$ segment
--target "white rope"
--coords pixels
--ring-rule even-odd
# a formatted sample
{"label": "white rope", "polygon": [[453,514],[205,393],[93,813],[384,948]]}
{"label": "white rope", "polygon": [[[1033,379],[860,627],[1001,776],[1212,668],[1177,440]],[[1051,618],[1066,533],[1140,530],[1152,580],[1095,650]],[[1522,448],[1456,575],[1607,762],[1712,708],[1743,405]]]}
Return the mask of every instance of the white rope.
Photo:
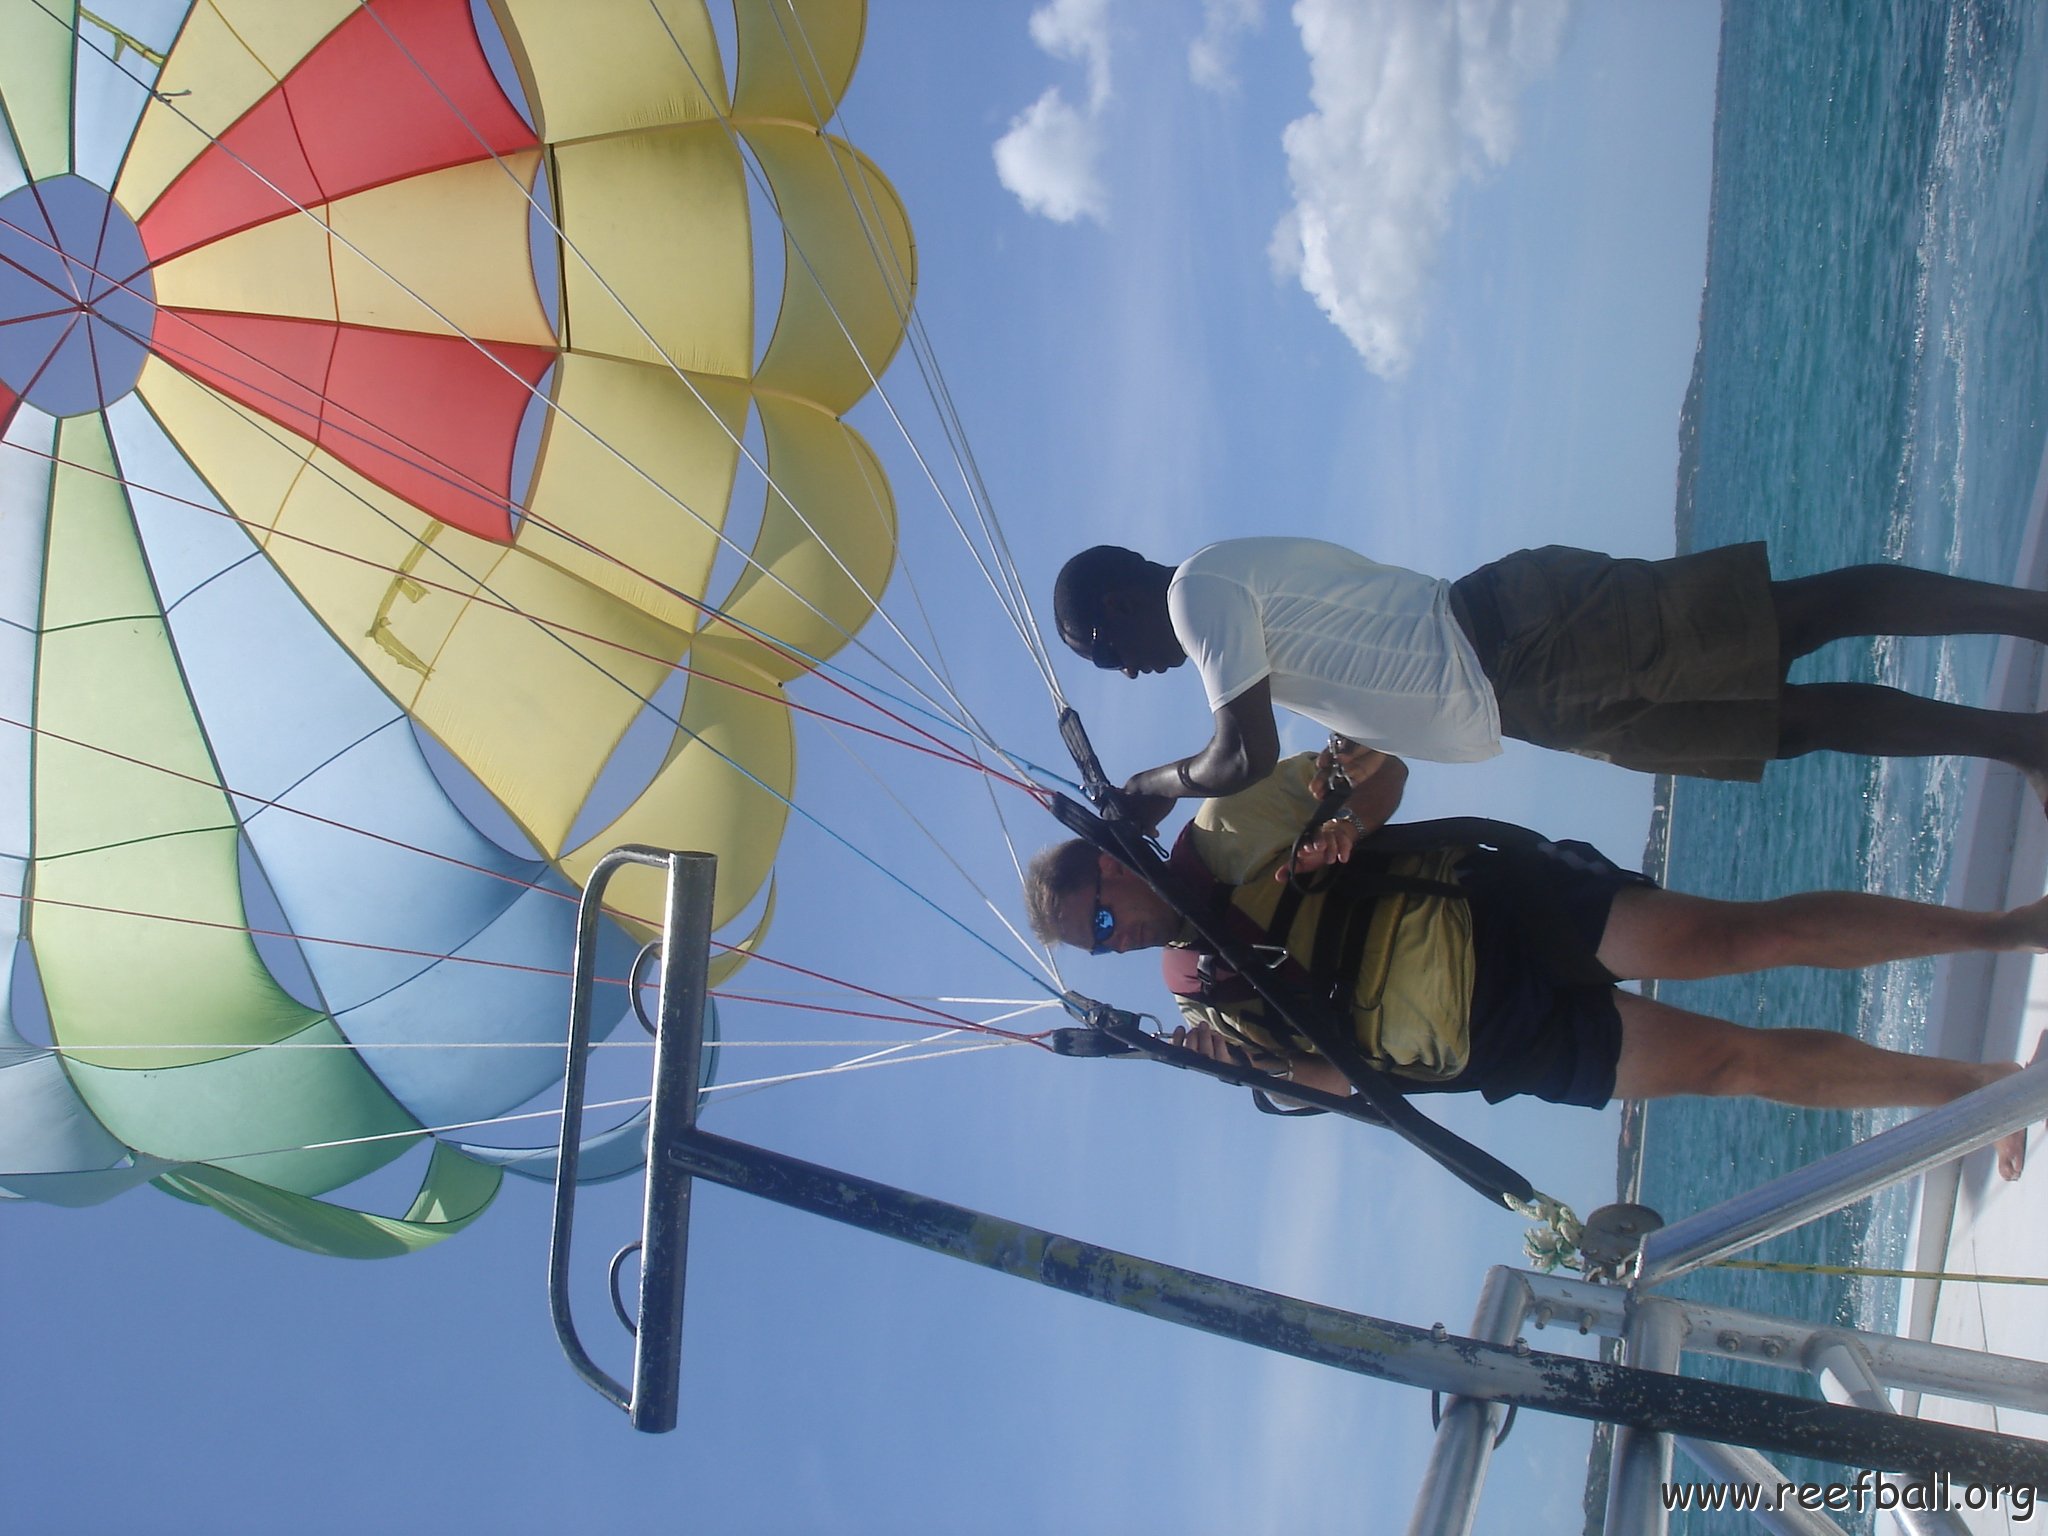
{"label": "white rope", "polygon": [[[112,1052],[169,1052],[338,1051],[356,1053],[413,1050],[542,1050],[560,1053],[566,1049],[566,1041],[415,1041],[371,1042],[285,1040],[262,1042],[124,1042],[99,1045],[52,1045],[32,1048],[63,1057],[83,1059]],[[907,1049],[937,1038],[973,1032],[954,1028],[935,1030],[934,1035],[899,1039],[859,1039],[773,1040],[706,1038],[700,1044],[706,1050],[791,1049]],[[655,1039],[588,1041],[588,1050],[652,1050]],[[1030,1042],[1005,1040],[1004,1044]]]}
{"label": "white rope", "polygon": [[[1051,980],[1058,982],[1057,971],[1041,958],[1037,946],[1024,937],[982,886],[957,859],[949,846],[875,771],[870,763],[835,731],[827,727],[825,734],[860,767],[976,895],[984,907],[1013,939],[1028,958],[1038,962]],[[1006,823],[998,823],[1014,862],[1015,848]]]}
{"label": "white rope", "polygon": [[906,1066],[951,1057],[1008,1048],[1025,1042],[1001,1041],[983,1041],[978,1043],[886,1060],[857,1060],[809,1071],[727,1084],[711,1084],[703,1091],[706,1097],[720,1093],[728,1097],[794,1082],[890,1066]]}
{"label": "white rope", "polygon": [[[534,386],[529,384],[478,340],[415,290],[388,269],[373,259],[364,251],[307,206],[294,199],[218,138],[203,128],[172,99],[156,92],[145,82],[121,67],[113,55],[107,53],[105,49],[80,35],[78,41],[107,59],[119,73],[149,94],[159,103],[189,126],[210,144],[264,185],[282,202],[310,220],[336,242],[362,260],[367,267],[381,276],[399,291],[409,296],[438,321],[452,334],[465,342],[513,381],[517,386],[538,401],[547,409],[569,422],[587,435],[593,443],[616,460],[661,496],[694,519],[716,538],[719,542],[735,552],[744,562],[809,610],[824,623],[851,643],[868,654],[891,675],[897,678],[936,712],[952,720],[955,725],[964,730],[971,729],[967,725],[950,715],[944,707],[932,699],[908,679],[904,677],[855,635],[850,634],[798,592],[773,571],[762,565],[752,556],[751,552],[742,549],[724,533],[722,529],[691,506],[676,493],[656,479],[653,475],[633,461],[621,450],[575,415],[547,397]],[[531,194],[525,192],[516,175],[477,133],[475,127],[457,110],[449,103],[458,121],[462,122],[478,140],[488,156],[518,185],[530,204],[553,224],[550,216],[533,201]],[[609,553],[572,534],[568,530],[546,524],[535,519],[536,525],[545,528],[550,533],[574,547],[582,549],[600,559],[617,563],[617,559]],[[666,354],[662,353],[663,360],[706,409],[719,424],[729,438],[752,460],[751,453],[729,429],[725,427],[722,420],[703,400],[701,395],[692,383]],[[421,75],[444,101],[448,101],[446,94],[419,65],[397,40],[393,38],[394,42],[411,62]],[[41,0],[35,0],[36,5],[57,24],[64,27],[67,32],[72,31],[68,23],[54,12]],[[645,335],[645,329],[631,312],[621,303],[621,311]],[[436,550],[437,554],[460,574],[465,575],[444,552]],[[803,516],[791,498],[784,496],[784,500],[802,521]],[[781,495],[780,488],[775,486],[775,482],[762,470],[764,478]],[[663,585],[642,573],[633,572],[659,587]],[[657,352],[661,352],[659,345],[649,336],[649,343]],[[837,556],[821,538],[819,541],[836,560]],[[750,627],[732,620],[741,631],[748,631]],[[681,600],[689,601],[682,593],[671,593]],[[603,278],[592,269],[592,275],[602,283]],[[131,291],[126,284],[117,284],[124,291]],[[379,27],[385,26],[382,19],[377,17]],[[406,444],[408,448],[416,450],[416,445]],[[358,5],[364,7],[364,0],[357,0]],[[762,637],[771,641],[775,638],[770,635]],[[561,236],[567,245],[567,236]],[[909,647],[915,656],[915,647]],[[557,227],[556,232],[560,236],[561,232]],[[617,296],[613,294],[613,299],[617,302]],[[426,456],[418,455],[423,461]],[[854,582],[857,589],[860,583]],[[806,529],[810,526],[806,520]],[[813,529],[813,538],[817,537]],[[579,260],[582,253],[578,252]],[[907,639],[904,643],[909,646]]]}
{"label": "white rope", "polygon": [[[897,309],[918,370],[936,410],[957,470],[1004,579],[997,595],[1058,705],[1061,695],[1028,601],[976,461],[927,333],[912,308],[897,295],[908,290],[908,278],[895,263],[893,250],[886,239],[878,240],[874,228],[881,218],[870,191],[857,191],[834,156],[834,168],[862,230],[872,258]],[[894,407],[893,401],[863,357],[862,363],[883,402],[964,540],[987,576],[987,566],[959,521],[951,502],[936,481]],[[855,143],[841,105],[835,101],[831,114],[820,114],[805,71],[799,66],[793,72],[814,120],[840,122],[842,142]],[[824,73],[794,5],[786,2],[790,20],[804,44],[805,56],[818,76]],[[796,63],[780,9],[768,6],[786,54]]]}
{"label": "white rope", "polygon": [[[1032,775],[1027,767],[1012,760],[976,721],[948,677],[944,677],[885,613],[877,599],[868,593],[847,569],[829,543],[819,536],[801,510],[782,491],[744,443],[729,428],[725,428],[722,417],[712,409],[691,380],[554,220],[551,212],[540,207],[538,201],[501,157],[477,134],[478,142],[520,190],[542,218],[619,308],[620,311],[638,331],[662,360],[720,426],[747,460],[762,476],[769,488],[789,505],[794,515],[840,566],[840,568],[884,620],[890,629],[920,663],[931,674],[959,714],[958,718],[930,699],[924,692],[864,643],[854,637],[764,566],[666,486],[628,458],[616,446],[534,386],[529,384],[487,348],[409,286],[341,234],[311,209],[291,198],[202,127],[168,98],[159,96],[155,98],[177,116],[260,181],[277,196],[326,231],[326,233],[396,288],[414,299],[446,328],[488,358],[534,398],[576,427],[659,493],[711,531],[725,547],[732,549],[751,567],[765,575],[833,629],[854,643],[893,676],[899,679],[919,697],[969,732],[969,735],[992,750],[1018,771],[1018,774],[1029,779]],[[882,252],[890,245],[885,239],[878,248],[868,213],[861,209],[861,196],[855,191],[836,152],[830,155],[843,186],[852,202],[889,295],[897,306],[900,319],[904,320],[906,340],[909,342],[920,373],[938,411],[956,467],[965,485],[984,537],[995,553],[995,564],[1002,577],[999,581],[961,521],[951,500],[940,485],[921,449],[917,445],[880,380],[848,328],[816,270],[784,223],[783,235],[810,274],[826,307],[836,321],[852,352],[863,368],[870,382],[924,473],[935,494],[937,494],[967,548],[988,581],[1057,701],[1060,697],[1056,676],[1051,672],[1042,636],[1039,635],[1028,601],[1025,601],[1015,562],[988,502],[986,485],[974,460],[942,372],[938,367],[936,352],[913,308],[905,304],[900,294],[903,275],[899,269],[895,281],[892,280]],[[895,1058],[891,1061],[863,1059],[798,1074],[760,1080],[757,1082],[719,1085],[720,1090],[750,1089],[812,1076],[825,1076],[887,1064],[907,1064],[910,1060],[935,1059],[939,1055],[965,1054],[976,1050],[987,1050],[1002,1044],[1022,1042],[986,1042],[940,1052],[925,1052],[919,1055]],[[386,1046],[376,1046],[369,1049],[505,1049],[514,1048],[562,1049],[561,1044],[548,1042],[395,1042]],[[327,1049],[357,1049],[355,1046],[336,1042],[272,1042],[259,1046],[246,1043],[224,1046],[137,1046],[136,1049],[256,1049],[267,1048]],[[465,125],[476,135],[475,125],[470,123],[418,61],[394,35],[390,40]],[[836,1045],[838,1048],[860,1048],[881,1042],[706,1042],[708,1046],[722,1047],[727,1045]],[[491,589],[483,579],[472,576],[445,550],[435,550],[435,554],[464,581],[473,583],[480,590],[488,592]],[[1028,953],[1031,947],[1023,944],[1022,937],[969,876],[970,882],[1003,925]],[[582,548],[600,558],[613,558],[563,529],[548,530],[571,545]],[[928,1040],[899,1042],[878,1054],[889,1057],[892,1053],[929,1043]],[[672,31],[668,32],[675,47],[694,77],[696,68]],[[602,673],[607,670],[562,637],[555,637]],[[741,152],[742,162],[759,183],[763,174],[748,154]],[[781,34],[785,49],[791,48],[782,20],[771,5],[770,11]],[[626,1040],[600,1043],[606,1048],[637,1047],[641,1043]],[[77,1052],[67,1050],[65,1054],[81,1054],[125,1047],[78,1047]],[[737,145],[740,141],[731,121],[721,116],[722,125]],[[1050,1001],[1033,1002],[1019,1008],[1020,1012],[1054,1006]],[[120,70],[118,55],[106,56],[105,51],[83,38],[85,44],[109,59]],[[1017,860],[1014,840],[1010,838],[1007,825],[1003,828],[1013,863]],[[532,622],[545,624],[538,618],[521,612],[515,605],[507,604],[509,610]],[[808,97],[810,84],[799,67],[795,75]],[[943,651],[934,632],[931,641],[943,664]],[[470,1125],[484,1125],[494,1121],[469,1122],[468,1125],[456,1125],[440,1129],[465,1129]],[[222,402],[249,416],[245,408],[231,399]],[[447,483],[459,486],[464,482],[451,475],[442,477]],[[389,36],[389,29],[374,11],[370,13]],[[769,206],[775,207],[772,189],[765,189]],[[251,416],[254,425],[268,432],[267,425]],[[149,87],[132,75],[129,78],[146,91]],[[809,48],[809,38],[803,39],[815,66],[816,56]],[[656,10],[657,17],[668,31],[666,19]],[[801,35],[802,21],[791,12]],[[347,1142],[323,1143],[316,1146],[347,1145]],[[62,24],[62,20],[42,6],[46,13]],[[433,1134],[433,1132],[408,1132],[401,1135]],[[533,1118],[532,1116],[499,1117],[500,1119]],[[872,191],[867,194],[872,212]],[[613,678],[624,687],[623,679]],[[439,464],[441,470],[453,467]],[[926,616],[927,628],[930,628],[929,615]],[[851,149],[851,141],[847,139],[847,147]],[[997,809],[998,818],[1001,819],[1000,807]],[[843,115],[836,113],[843,124]],[[258,1154],[239,1154],[239,1155],[258,1155]]]}
{"label": "white rope", "polygon": [[[208,132],[170,98],[159,95],[144,82],[120,67],[116,58],[97,45],[81,37],[79,41],[108,59],[111,64],[140,89],[147,91],[160,103],[214,146],[263,184],[283,202],[309,219],[397,289],[409,296],[453,334],[463,340],[530,395],[537,400],[547,409],[554,412],[584,432],[593,442],[646,483],[660,495],[670,501],[701,524],[722,544],[731,549],[750,566],[759,571],[838,633],[881,666],[887,674],[896,679],[936,712],[976,739],[980,740],[1012,767],[1020,776],[1030,779],[1031,775],[1029,767],[1011,758],[979,723],[958,695],[911,641],[899,630],[891,616],[881,609],[879,602],[853,579],[850,572],[846,572],[848,578],[868,599],[876,611],[912,655],[919,661],[947,695],[957,713],[953,713],[933,699],[891,664],[855,635],[850,634],[772,572],[761,566],[748,551],[743,550],[718,527],[693,508],[678,495],[655,479],[650,473],[635,463],[613,444],[575,415],[544,395],[534,386],[529,384],[485,346],[424,297],[336,230],[310,208],[291,197],[225,144],[216,136]],[[446,93],[403,44],[393,36],[393,44],[450,109],[455,118],[467,128],[484,152],[519,189],[520,193],[570,250],[619,306],[621,312],[647,340],[649,344],[661,357],[675,375],[709,411],[708,403],[703,402],[701,394],[683,371],[666,353],[641,322],[623,302],[602,276],[554,221],[552,215],[537,202],[512,170],[487,142],[475,127],[448,97]],[[829,294],[819,282],[819,292],[827,308],[833,315],[854,354],[861,362],[864,370],[880,393],[880,385],[861,350],[853,341]],[[574,547],[583,549],[600,559],[615,560],[608,552],[600,549],[565,529],[550,526],[535,520],[537,524]],[[723,422],[716,412],[709,412],[734,444],[762,474],[764,478],[779,496],[783,494],[764,468],[754,461],[751,451]],[[833,558],[837,562],[839,556],[815,531],[791,498],[783,495],[784,502],[791,506],[792,511]],[[1056,679],[1052,678],[1041,657],[1042,642],[1036,647],[1027,635],[1025,641],[1027,653],[1032,654],[1058,698]],[[446,552],[437,549],[432,551],[462,578],[475,581]],[[671,31],[669,35],[685,65],[695,75],[694,66]],[[899,429],[903,432],[906,441],[923,464],[923,456],[897,417]],[[66,23],[39,0],[37,0],[38,7],[55,22],[61,26]],[[934,479],[933,486],[951,515],[952,511],[950,502],[939,489]],[[793,249],[797,249],[802,256],[801,248],[784,226],[784,233]],[[374,11],[370,12],[380,27],[390,33],[383,20]],[[834,156],[834,166],[844,185],[846,176]],[[735,134],[730,123],[721,118],[721,122],[730,136]],[[757,177],[758,173],[743,154],[742,159]],[[665,19],[660,18],[657,11],[657,16],[667,31]],[[682,594],[676,593],[679,599],[689,601]],[[365,0],[358,0],[358,6],[365,6]],[[892,417],[896,415],[892,403],[890,409]],[[738,623],[739,628],[744,630],[749,627]],[[772,195],[768,200],[773,207]],[[772,641],[774,636],[765,636]],[[856,204],[857,217],[860,212]],[[968,540],[970,550],[973,543]],[[889,403],[884,395],[885,404]]]}
{"label": "white rope", "polygon": [[[256,1151],[196,1155],[180,1158],[180,1162],[218,1164],[250,1159],[440,1137],[459,1131],[471,1131],[538,1120],[559,1119],[563,1112],[559,1107],[394,1131],[339,1138]],[[722,1092],[728,1094],[886,1066],[902,1066],[1000,1048],[1025,1042],[988,1041],[890,1060],[859,1060],[809,1071],[728,1084],[714,1084],[701,1091],[705,1097]],[[582,1111],[643,1108],[652,1101],[649,1094],[583,1104]],[[0,1179],[64,1173],[90,1173],[106,1171],[101,1169],[39,1170],[0,1171]],[[545,1144],[529,1148],[503,1148],[511,1152],[550,1150]]]}
{"label": "white rope", "polygon": [[[882,606],[879,596],[870,592],[846,564],[832,544],[819,534],[795,499],[787,494],[739,434],[734,433],[717,411],[713,409],[695,383],[673,358],[557,221],[550,210],[543,207],[446,92],[419,61],[390,30],[388,26],[364,0],[357,0],[358,7],[369,13],[419,75],[448,107],[452,116],[467,129],[485,153],[512,182],[539,218],[588,273],[624,317],[710,417],[752,468],[759,474],[772,492],[781,498],[804,528],[827,554],[853,587],[861,594],[874,612],[941,687],[958,716],[952,713],[873,649],[855,633],[846,629],[758,561],[724,533],[722,525],[715,524],[657,482],[592,432],[593,438],[693,517],[723,545],[737,554],[750,566],[771,580],[849,643],[868,656],[933,710],[951,720],[957,726],[977,736],[984,735],[964,703],[948,686]],[[819,294],[872,382],[875,376],[851,336],[823,284],[819,283]],[[555,402],[547,401],[546,405],[587,432],[589,428]],[[669,30],[670,39],[695,80],[696,71],[673,33]],[[722,114],[719,118],[729,136],[735,136],[730,123]],[[708,100],[715,100],[699,78],[697,84]],[[668,32],[667,22],[656,10],[656,17]],[[792,246],[797,245],[784,225],[783,231]],[[446,318],[428,307],[445,324],[450,324]],[[461,334],[460,327],[450,327]],[[750,163],[741,155],[743,164]]]}

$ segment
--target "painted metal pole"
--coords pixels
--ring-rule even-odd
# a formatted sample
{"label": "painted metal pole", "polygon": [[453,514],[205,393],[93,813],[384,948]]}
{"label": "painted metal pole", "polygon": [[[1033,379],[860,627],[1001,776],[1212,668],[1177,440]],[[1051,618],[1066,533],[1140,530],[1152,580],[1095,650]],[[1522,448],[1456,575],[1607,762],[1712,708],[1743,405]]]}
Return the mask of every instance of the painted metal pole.
{"label": "painted metal pole", "polygon": [[657,1152],[695,1126],[702,1082],[703,1022],[708,978],[716,857],[705,853],[676,853],[669,857],[644,1207],[632,1401],[628,1412],[635,1429],[660,1434],[674,1429],[678,1413],[682,1319],[691,1181]]}
{"label": "painted metal pole", "polygon": [[[1617,1428],[1611,1455],[1605,1528],[1635,1536],[1665,1536],[1670,1513],[1661,1496],[1671,1477],[1672,1435],[1666,1428],[1631,1423]],[[1632,1367],[1676,1378],[1684,1334],[1683,1321],[1670,1304],[1651,1297],[1637,1304],[1625,1335],[1628,1358]],[[1726,1437],[1749,1441],[1746,1433]],[[1742,1422],[1734,1420],[1727,1428],[1734,1428]]]}
{"label": "painted metal pole", "polygon": [[[1883,1412],[1895,1411],[1877,1375],[1873,1361],[1858,1341],[1841,1333],[1817,1337],[1809,1348],[1807,1364],[1830,1401],[1852,1403]],[[1906,1508],[1903,1500],[1891,1513],[1908,1536],[1970,1536],[1969,1526],[1953,1511]]]}
{"label": "painted metal pole", "polygon": [[1488,1343],[1327,1307],[1121,1253],[708,1134],[699,1127],[683,1135],[666,1154],[687,1174],[1074,1294],[1377,1379],[1651,1431],[1737,1441],[1784,1454],[1925,1476],[1945,1468],[1959,1480],[2048,1487],[2048,1443],[1744,1388]]}
{"label": "painted metal pole", "polygon": [[[1445,1403],[1408,1529],[1408,1536],[1469,1536],[1475,1521],[1487,1468],[1505,1413],[1498,1403],[1456,1396]],[[1497,1344],[1508,1343],[1516,1337],[1528,1307],[1529,1290],[1514,1270],[1498,1265],[1487,1272],[1475,1311],[1472,1336]]]}
{"label": "painted metal pole", "polygon": [[665,1432],[676,1424],[680,1365],[680,1334],[689,1201],[688,1178],[651,1150],[641,1244],[642,1265],[631,1390],[595,1363],[577,1334],[570,1301],[569,1268],[602,896],[614,874],[631,865],[659,868],[668,876],[649,1148],[653,1150],[694,1127],[700,1073],[715,856],[627,845],[609,852],[594,866],[579,905],[549,1263],[549,1303],[559,1342],[574,1369],[591,1387],[626,1412],[637,1430]]}
{"label": "painted metal pole", "polygon": [[[1679,1436],[1674,1443],[1715,1482],[1771,1488],[1785,1480],[1779,1469],[1765,1457],[1750,1449]],[[1789,1508],[1761,1508],[1748,1512],[1749,1518],[1773,1536],[1846,1536],[1840,1525],[1819,1511],[1806,1509],[1794,1501]]]}
{"label": "painted metal pole", "polygon": [[2022,1071],[1736,1197],[1647,1235],[1634,1288],[1640,1292],[1839,1209],[1878,1189],[1958,1157],[2048,1115],[2048,1059]]}
{"label": "painted metal pole", "polygon": [[[1685,1324],[1687,1352],[1800,1370],[1819,1339],[1852,1338],[1869,1357],[1880,1382],[1888,1387],[2048,1414],[2048,1363],[1918,1340],[1819,1325],[1682,1298],[1658,1298],[1677,1309]],[[1618,1337],[1626,1328],[1630,1299],[1626,1291],[1561,1275],[1520,1271],[1540,1328],[1554,1319],[1570,1321],[1589,1331]]]}

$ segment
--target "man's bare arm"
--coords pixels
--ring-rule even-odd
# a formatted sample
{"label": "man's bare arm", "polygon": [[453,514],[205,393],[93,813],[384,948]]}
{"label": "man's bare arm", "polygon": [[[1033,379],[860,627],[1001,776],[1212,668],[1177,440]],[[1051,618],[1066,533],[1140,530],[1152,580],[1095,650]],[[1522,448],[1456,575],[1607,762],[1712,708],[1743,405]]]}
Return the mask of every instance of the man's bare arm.
{"label": "man's bare arm", "polygon": [[1170,1037],[1171,1043],[1185,1047],[1213,1060],[1282,1073],[1301,1086],[1340,1096],[1348,1096],[1354,1091],[1353,1086],[1340,1070],[1320,1056],[1256,1051],[1231,1040],[1228,1036],[1206,1023],[1192,1021],[1175,1029]]}
{"label": "man's bare arm", "polygon": [[[1364,832],[1371,832],[1389,820],[1401,804],[1410,772],[1406,761],[1369,747],[1349,743],[1333,760],[1342,765],[1354,788],[1344,807],[1355,817]],[[1309,787],[1319,801],[1327,783],[1324,773],[1334,758],[1327,750],[1318,756],[1317,772]]]}
{"label": "man's bare arm", "polygon": [[1150,813],[1147,824],[1155,826],[1174,800],[1193,797],[1208,798],[1235,793],[1269,776],[1279,759],[1279,740],[1268,681],[1263,678],[1214,713],[1215,729],[1211,742],[1196,755],[1143,771],[1127,781],[1122,792],[1140,802],[1140,820]]}

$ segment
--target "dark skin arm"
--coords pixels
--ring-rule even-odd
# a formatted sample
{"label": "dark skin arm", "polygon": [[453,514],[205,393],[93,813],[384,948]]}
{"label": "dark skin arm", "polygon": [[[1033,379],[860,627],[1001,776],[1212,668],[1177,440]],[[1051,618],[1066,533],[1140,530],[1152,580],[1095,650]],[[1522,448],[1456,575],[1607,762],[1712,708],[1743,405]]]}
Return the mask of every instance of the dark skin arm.
{"label": "dark skin arm", "polygon": [[1235,793],[1267,777],[1280,759],[1279,740],[1268,681],[1262,679],[1214,713],[1214,736],[1196,755],[1146,770],[1130,778],[1121,789],[1135,817],[1149,829],[1156,828],[1176,799],[1209,798]]}

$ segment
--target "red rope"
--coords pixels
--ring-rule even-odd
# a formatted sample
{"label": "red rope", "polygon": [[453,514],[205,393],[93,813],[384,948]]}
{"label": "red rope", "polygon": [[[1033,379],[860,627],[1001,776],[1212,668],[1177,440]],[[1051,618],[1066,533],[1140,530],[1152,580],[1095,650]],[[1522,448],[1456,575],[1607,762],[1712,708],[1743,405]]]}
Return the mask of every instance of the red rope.
{"label": "red rope", "polygon": [[[0,891],[0,897],[30,906],[43,906],[274,938],[438,962],[448,962],[564,979],[573,974],[565,969],[285,931],[186,916],[157,913]],[[1044,1036],[986,1025],[814,970],[756,953],[751,958],[866,996],[932,1016],[924,1019],[828,1005],[718,992],[712,994],[734,1000],[931,1028],[947,1028],[1037,1044]],[[598,977],[599,985],[633,985],[630,978]],[[714,941],[714,947],[731,952],[739,947]]]}

